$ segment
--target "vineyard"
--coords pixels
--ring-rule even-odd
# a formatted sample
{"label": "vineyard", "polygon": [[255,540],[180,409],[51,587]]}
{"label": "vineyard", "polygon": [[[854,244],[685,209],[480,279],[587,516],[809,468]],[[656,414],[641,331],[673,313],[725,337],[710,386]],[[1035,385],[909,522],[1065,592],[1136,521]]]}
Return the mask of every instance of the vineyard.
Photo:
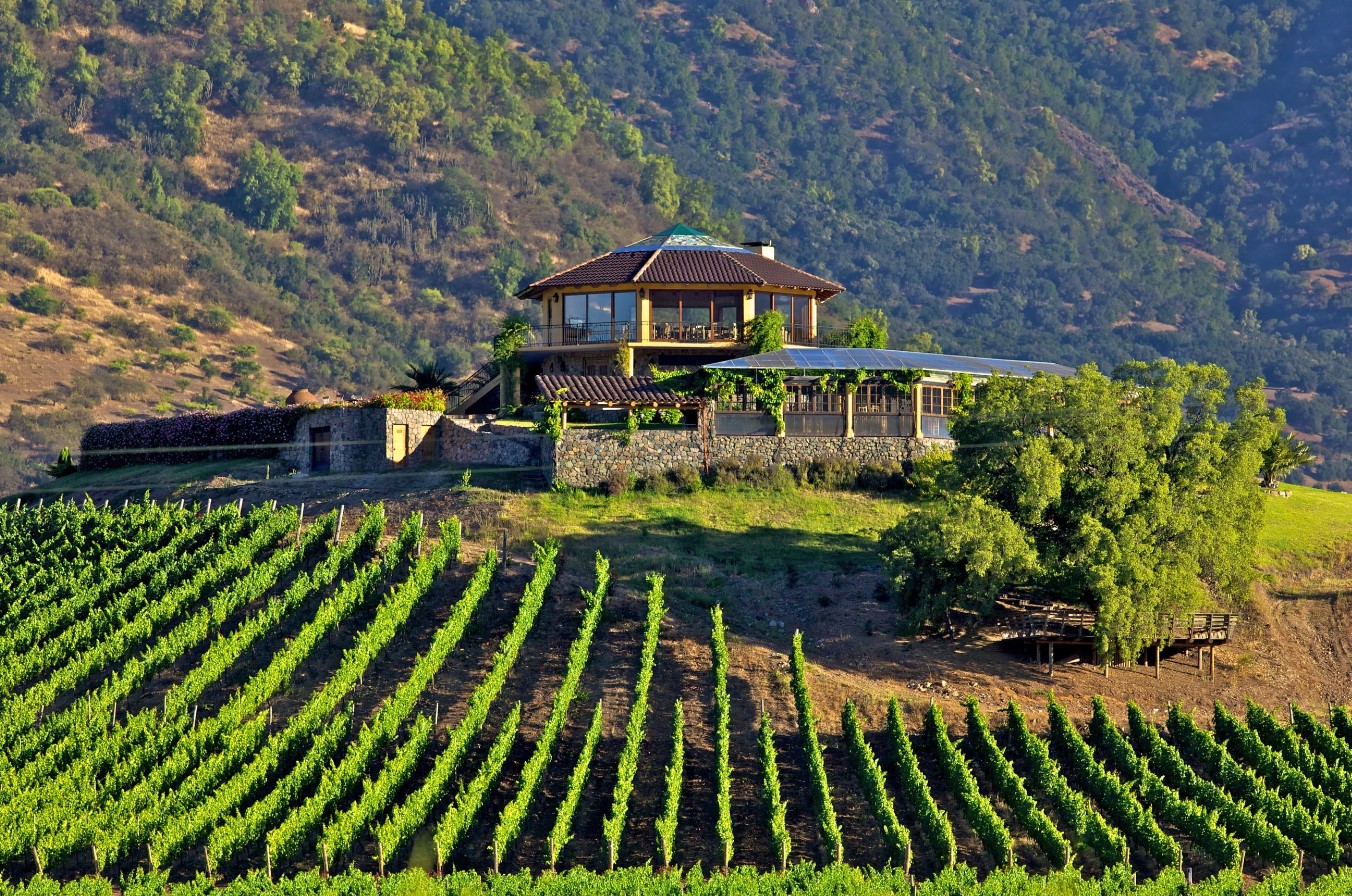
{"label": "vineyard", "polygon": [[1342,869],[1352,837],[1352,714],[1338,706],[1316,715],[1294,707],[1149,714],[1134,703],[1116,720],[1106,703],[979,706],[946,719],[939,705],[814,704],[810,646],[796,633],[785,661],[783,702],[769,707],[749,701],[722,608],[679,607],[702,636],[678,653],[664,576],[616,583],[605,556],[572,557],[554,540],[536,546],[530,563],[463,542],[460,521],[387,520],[381,505],[305,518],[303,508],[230,505],[213,509],[143,501],[116,508],[65,502],[0,513],[0,872],[26,892],[107,892],[107,880],[122,880],[123,893],[162,892],[166,881],[245,881],[313,892],[418,890],[434,874],[446,892],[555,892],[637,891],[878,892],[1033,892],[1031,881],[1061,880],[1056,893],[1238,892],[1242,881],[1276,894],[1304,885],[1334,894],[1352,888]]}

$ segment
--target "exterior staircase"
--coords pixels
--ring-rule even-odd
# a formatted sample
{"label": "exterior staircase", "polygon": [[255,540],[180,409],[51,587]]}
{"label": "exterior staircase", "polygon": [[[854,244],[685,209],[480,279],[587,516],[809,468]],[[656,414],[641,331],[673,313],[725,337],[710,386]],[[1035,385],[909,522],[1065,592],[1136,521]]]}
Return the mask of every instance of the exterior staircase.
{"label": "exterior staircase", "polygon": [[501,376],[495,361],[489,361],[464,380],[459,383],[457,396],[448,409],[448,414],[463,415],[469,413],[472,408],[492,395],[499,387]]}

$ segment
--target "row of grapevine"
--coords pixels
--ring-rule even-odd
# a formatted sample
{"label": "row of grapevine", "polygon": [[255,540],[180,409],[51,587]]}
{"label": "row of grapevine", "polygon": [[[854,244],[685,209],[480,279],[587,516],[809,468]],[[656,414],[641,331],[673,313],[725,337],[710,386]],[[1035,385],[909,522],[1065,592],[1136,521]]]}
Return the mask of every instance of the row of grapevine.
{"label": "row of grapevine", "polygon": [[[434,836],[438,871],[442,866],[444,859],[452,854],[460,839],[472,824],[489,792],[497,784],[503,767],[515,742],[521,715],[521,703],[517,702],[493,742],[485,759],[477,773],[459,793],[438,824]],[[382,874],[384,869],[383,852],[381,862]]]}
{"label": "row of grapevine", "polygon": [[1317,818],[1329,822],[1343,838],[1352,833],[1352,810],[1337,802],[1315,785],[1282,755],[1263,742],[1254,731],[1227,711],[1222,704],[1216,702],[1214,708],[1214,729],[1217,738],[1234,757],[1256,771],[1268,785],[1301,804]]}
{"label": "row of grapevine", "polygon": [[728,691],[729,658],[726,641],[726,633],[721,606],[714,606],[711,611],[712,624],[711,645],[714,685],[715,743],[715,789],[717,813],[715,827],[721,845],[724,869],[730,865],[734,850],[734,838],[731,815],[730,710],[731,706]]}
{"label": "row of grapevine", "polygon": [[837,820],[817,729],[817,721],[806,679],[806,664],[802,649],[802,632],[795,631],[791,656],[791,684],[797,712],[799,729],[804,743],[810,780],[819,825],[827,852],[837,864],[843,860],[842,832]]}
{"label": "row of grapevine", "polygon": [[[394,738],[399,728],[411,714],[420,695],[459,641],[486,591],[496,560],[490,551],[434,639],[434,648],[428,655],[419,658],[410,674],[390,696],[386,697],[370,722],[362,728],[338,764],[326,769],[314,793],[280,825],[268,834],[267,846],[274,861],[294,856],[321,824],[331,807],[350,793],[359,781],[372,757]],[[450,560],[451,541],[444,539],[431,553],[419,558],[403,587],[409,591],[414,602],[421,599]]]}
{"label": "row of grapevine", "polygon": [[1108,823],[1088,799],[1070,786],[1058,762],[1052,758],[1046,743],[1032,732],[1020,707],[1012,700],[1008,708],[1009,720],[1007,726],[1014,748],[1031,769],[1030,779],[1048,799],[1078,843],[1082,843],[1093,849],[1105,867],[1128,862],[1128,845],[1122,833]]}
{"label": "row of grapevine", "polygon": [[900,703],[892,696],[888,708],[887,738],[894,767],[898,774],[898,786],[904,800],[918,816],[921,829],[931,849],[942,858],[945,867],[952,867],[956,862],[956,843],[949,818],[935,801],[928,780],[922,772],[902,718]]}
{"label": "row of grapevine", "polygon": [[659,848],[663,867],[670,867],[672,863],[684,772],[684,721],[683,702],[678,699],[675,703],[673,713],[673,734],[671,755],[664,774],[664,795],[661,813],[655,823]]}
{"label": "row of grapevine", "polygon": [[1338,766],[1346,773],[1352,768],[1352,746],[1311,715],[1298,707],[1291,706],[1292,725],[1295,730],[1309,745],[1315,751],[1331,764]]}
{"label": "row of grapevine", "polygon": [[1303,849],[1324,861],[1336,862],[1341,853],[1337,830],[1330,824],[1315,818],[1303,805],[1286,798],[1268,787],[1255,772],[1240,765],[1210,732],[1203,729],[1175,704],[1170,709],[1166,726],[1180,750],[1234,797],[1248,804]]}
{"label": "row of grapevine", "polygon": [[[163,535],[169,533],[170,515],[163,514],[155,530],[148,531],[140,552],[128,562],[120,563],[121,557],[110,557],[107,562],[119,564],[107,567],[105,575],[94,578],[92,573],[101,567],[89,566],[90,575],[72,576],[51,592],[43,594],[44,602],[26,609],[23,616],[12,621],[0,636],[0,657],[8,661],[12,656],[23,655],[26,662],[37,646],[51,643],[83,614],[103,611],[99,603],[108,595],[123,595],[167,565],[189,556],[204,536],[209,539],[229,520],[239,520],[233,511],[217,511],[204,520],[188,519],[162,544]],[[25,676],[16,669],[10,670],[6,661],[6,678],[11,681],[23,681]]]}
{"label": "row of grapevine", "polygon": [[1228,830],[1234,832],[1249,849],[1276,868],[1294,866],[1299,858],[1296,845],[1269,821],[1232,797],[1216,784],[1201,777],[1171,744],[1166,743],[1155,726],[1146,720],[1144,714],[1136,704],[1130,703],[1128,707],[1129,727],[1135,747],[1165,781],[1180,793],[1216,815],[1217,820]]}
{"label": "row of grapevine", "polygon": [[[227,587],[214,593],[193,615],[156,639],[144,655],[128,660],[102,681],[92,694],[96,703],[124,699],[160,668],[164,667],[208,636],[215,619],[227,617],[230,611],[271,588],[279,575],[299,562],[304,547],[289,547],[275,553],[266,562],[255,565]],[[83,809],[91,795],[80,790],[46,787],[41,810],[27,818],[33,842],[24,844],[25,851],[36,848],[43,857],[60,858],[89,843],[95,831],[87,822],[93,819]],[[62,689],[73,686],[79,673],[63,676],[58,673],[47,681]],[[77,666],[85,672],[96,650],[65,669]],[[258,531],[275,536],[283,529],[264,524]],[[148,636],[151,627],[149,623],[142,628],[142,636]],[[186,603],[190,595],[179,595],[177,599]],[[286,522],[285,515],[268,523]],[[194,592],[203,590],[199,579]],[[26,699],[36,688],[24,693]],[[108,659],[105,653],[99,662]]]}
{"label": "row of grapevine", "polygon": [[893,802],[886,788],[886,776],[872,749],[865,740],[854,702],[847,699],[842,711],[842,729],[848,754],[869,805],[881,829],[884,843],[889,853],[889,860],[907,871],[911,868],[912,850],[910,833],[898,820]]}
{"label": "row of grapevine", "polygon": [[[94,674],[112,668],[119,672],[128,653],[145,643],[205,594],[212,594],[248,570],[262,552],[296,524],[295,511],[286,510],[274,514],[261,510],[250,513],[249,522],[255,527],[242,540],[216,551],[202,551],[193,558],[199,569],[187,580],[120,626],[111,626],[94,645],[70,658],[67,663],[0,707],[0,741],[11,758],[19,762],[74,727],[73,707],[33,728],[41,709]],[[97,705],[106,706],[125,696],[124,676],[106,679],[92,694]]]}
{"label": "row of grapevine", "polygon": [[[197,667],[166,695],[165,706],[181,706],[182,714],[170,725],[161,725],[154,710],[139,713],[109,736],[104,737],[63,774],[62,786],[91,794],[100,789],[114,797],[121,806],[141,804],[143,794],[161,792],[198,765],[198,757],[213,750],[222,735],[236,738],[245,724],[267,698],[278,691],[322,637],[368,597],[408,541],[405,529],[382,565],[371,564],[324,601],[294,639],[274,655],[269,665],[253,676],[216,716],[205,718],[200,726],[194,726],[186,711],[185,689],[193,688],[201,670],[214,663],[220,642],[208,650]],[[369,510],[357,532],[348,540],[353,548],[372,541],[384,530],[384,512],[378,506]],[[105,856],[109,852],[110,839],[122,839],[121,808],[117,805],[103,811],[111,819],[99,826]],[[324,580],[336,572],[348,545],[346,541],[329,568],[329,559],[319,564],[309,581]],[[98,758],[100,753],[115,757],[100,781],[95,777],[102,763]],[[123,743],[136,745],[135,750],[124,757],[120,748]]]}
{"label": "row of grapevine", "polygon": [[572,824],[586,783],[588,779],[592,760],[601,734],[603,722],[603,703],[598,699],[579,756],[569,777],[564,797],[558,809],[555,822],[547,838],[547,851],[551,870],[555,869],[563,849],[572,840]]}
{"label": "row of grapevine", "polygon": [[1067,867],[1071,860],[1071,845],[1028,792],[1023,780],[997,743],[985,717],[975,699],[968,699],[966,720],[967,736],[963,744],[971,750],[991,781],[995,791],[1010,808],[1019,822],[1030,834],[1053,867]]}
{"label": "row of grapevine", "polygon": [[940,768],[964,815],[997,866],[1004,864],[1012,866],[1014,862],[1012,836],[986,796],[981,791],[965,757],[961,754],[949,736],[942,712],[937,703],[931,703],[926,719],[927,732],[936,749],[936,755]]}
{"label": "row of grapevine", "polygon": [[[427,747],[431,724],[423,734],[415,725],[393,759],[385,764],[375,779],[365,779],[360,796],[324,828],[321,838],[322,848],[329,858],[337,858],[345,854],[374,820],[384,813],[412,774],[419,759]],[[392,741],[398,727],[411,711],[413,703],[426,688],[459,642],[474,611],[489,589],[497,564],[497,556],[490,552],[476,570],[448,621],[436,633],[428,653],[417,660],[415,668],[388,704],[388,713],[383,706],[372,726],[385,725],[385,736],[373,740]],[[453,544],[446,543],[448,559]]]}
{"label": "row of grapevine", "polygon": [[[497,647],[489,671],[469,696],[464,717],[449,733],[447,744],[436,757],[420,785],[402,802],[393,807],[385,820],[376,827],[375,834],[379,849],[387,860],[392,860],[422,826],[430,820],[432,811],[447,795],[447,791],[472,742],[486,721],[489,711],[515,665],[519,653],[543,606],[546,591],[556,572],[558,543],[551,541],[535,549],[535,571],[524,592],[511,629]],[[608,565],[598,556],[597,564],[598,578],[597,593],[602,594],[608,583]]]}
{"label": "row of grapevine", "polygon": [[1152,816],[1120,778],[1105,769],[1068,717],[1062,705],[1050,696],[1048,702],[1051,740],[1068,761],[1076,776],[1083,781],[1092,797],[1113,819],[1122,831],[1141,845],[1161,867],[1181,866],[1182,852],[1177,842],[1163,831]]}
{"label": "row of grapevine", "polygon": [[610,813],[602,822],[603,836],[607,842],[610,868],[614,868],[626,822],[634,781],[637,774],[639,753],[645,736],[649,693],[659,640],[660,626],[665,610],[663,594],[663,576],[650,573],[648,580],[647,612],[642,650],[634,690],[634,698],[626,728],[625,742],[620,757]]}
{"label": "row of grapevine", "polygon": [[[132,844],[144,843],[154,837],[167,819],[180,820],[190,807],[215,789],[236,767],[261,746],[266,734],[265,719],[259,718],[229,735],[226,748],[194,763],[192,774],[171,793],[162,796],[140,788],[119,797],[110,812],[82,814],[88,824],[44,844],[53,854],[88,848],[100,834],[115,831],[120,842],[111,848],[120,853]],[[280,550],[255,567],[156,642],[143,665],[127,664],[126,686],[134,689],[152,669],[164,667],[201,641],[231,613],[272,589],[282,574],[295,568],[305,555],[321,546],[332,534],[336,514],[327,515],[305,532],[297,545]],[[233,645],[229,639],[218,639],[204,656],[197,669],[214,667],[219,650],[229,651]],[[206,681],[195,677],[190,687],[205,687]],[[150,770],[151,758],[144,755],[142,772]]]}
{"label": "row of grapevine", "polygon": [[600,622],[602,606],[605,594],[602,585],[609,583],[609,565],[597,554],[597,589],[593,592],[584,594],[586,601],[583,620],[578,633],[570,647],[564,675],[553,700],[550,713],[533,751],[521,774],[517,794],[502,810],[492,836],[493,863],[496,871],[502,858],[520,832],[552,756],[554,745],[566,721],[569,708],[576,694],[578,685],[590,655],[592,641]]}
{"label": "row of grapevine", "polygon": [[1239,868],[1243,858],[1240,842],[1218,823],[1218,815],[1183,797],[1152,771],[1147,761],[1138,755],[1128,740],[1112,721],[1102,698],[1094,697],[1090,732],[1096,744],[1127,780],[1135,782],[1140,797],[1157,818],[1175,827],[1195,845],[1224,868]]}
{"label": "row of grapevine", "polygon": [[[236,776],[239,796],[235,806],[242,807],[256,795],[270,776],[299,751],[303,756],[286,779],[293,787],[286,789],[274,788],[244,810],[229,817],[207,836],[208,859],[220,865],[281,823],[292,806],[294,792],[309,793],[316,778],[342,746],[311,738],[356,686],[370,666],[405,625],[422,594],[406,582],[390,590],[376,608],[373,620],[357,634],[351,646],[345,651],[339,667],[289,720],[282,731],[270,738],[265,749]],[[389,551],[378,568],[365,570],[377,585],[383,578],[383,573],[392,572],[400,556],[414,549],[422,527],[406,525],[395,550]],[[227,804],[221,811],[232,811]]]}
{"label": "row of grapevine", "polygon": [[777,751],[774,742],[775,735],[768,713],[761,713],[758,742],[763,772],[762,779],[762,794],[767,813],[769,830],[775,851],[779,858],[780,870],[786,870],[791,849],[791,841],[787,825],[787,806],[782,797],[780,783]]}
{"label": "row of grapevine", "polygon": [[1248,701],[1245,720],[1248,726],[1259,739],[1288,762],[1314,785],[1319,791],[1344,807],[1352,806],[1352,774],[1342,767],[1331,763],[1321,754],[1312,749],[1293,729],[1281,726],[1267,711],[1252,701]]}

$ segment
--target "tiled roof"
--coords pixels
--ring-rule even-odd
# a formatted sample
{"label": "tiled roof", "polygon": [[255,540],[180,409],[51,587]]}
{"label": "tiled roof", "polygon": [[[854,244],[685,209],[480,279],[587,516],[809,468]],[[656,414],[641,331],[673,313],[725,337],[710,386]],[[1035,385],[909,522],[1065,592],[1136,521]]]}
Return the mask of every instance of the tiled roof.
{"label": "tiled roof", "polygon": [[614,375],[538,375],[537,382],[541,393],[548,400],[561,399],[565,405],[622,406],[660,406],[669,407],[699,404],[699,399],[681,395],[658,385],[649,377],[629,377]]}
{"label": "tiled roof", "polygon": [[539,298],[545,290],[578,286],[599,286],[639,283],[705,284],[765,288],[780,287],[815,290],[823,300],[844,291],[844,286],[747,249],[721,243],[695,231],[679,226],[536,281],[519,294],[522,298]]}
{"label": "tiled roof", "polygon": [[653,252],[639,253],[612,253],[594,258],[533,283],[523,295],[550,288],[558,287],[614,284],[632,282]]}

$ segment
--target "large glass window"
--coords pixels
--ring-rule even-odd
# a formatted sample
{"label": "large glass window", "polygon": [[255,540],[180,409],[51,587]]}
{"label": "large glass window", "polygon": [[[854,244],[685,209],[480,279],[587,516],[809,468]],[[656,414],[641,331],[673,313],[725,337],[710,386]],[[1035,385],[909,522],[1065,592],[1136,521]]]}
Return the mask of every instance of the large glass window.
{"label": "large glass window", "polygon": [[777,311],[783,316],[785,324],[785,334],[789,342],[798,343],[810,342],[812,334],[811,323],[811,297],[788,294],[777,294],[758,292],[755,296],[755,315],[771,310]]}
{"label": "large glass window", "polygon": [[614,320],[617,339],[623,339],[632,340],[637,338],[637,306],[635,293],[631,291],[614,293]]}
{"label": "large glass window", "polygon": [[939,386],[923,385],[921,392],[922,413],[927,415],[948,417],[953,409],[955,389],[950,386]]}
{"label": "large glass window", "polygon": [[605,292],[565,294],[564,299],[564,315],[561,341],[565,344],[575,344],[587,342],[606,342],[636,338],[637,307],[635,293],[631,292]]}
{"label": "large glass window", "polygon": [[653,290],[651,294],[653,321],[653,338],[657,340],[680,341],[729,341],[738,338],[741,319],[742,296],[741,292],[701,290]]}

